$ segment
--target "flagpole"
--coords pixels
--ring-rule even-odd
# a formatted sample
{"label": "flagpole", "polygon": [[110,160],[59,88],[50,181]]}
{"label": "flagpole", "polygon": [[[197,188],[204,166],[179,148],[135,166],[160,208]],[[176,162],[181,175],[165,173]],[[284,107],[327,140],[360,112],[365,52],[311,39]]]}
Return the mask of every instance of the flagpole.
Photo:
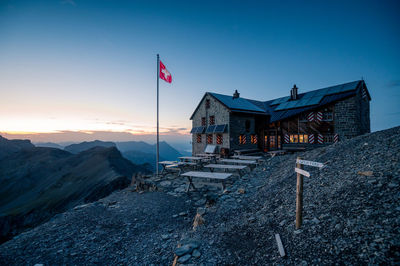
{"label": "flagpole", "polygon": [[159,174],[159,66],[160,68],[159,59],[159,54],[157,54],[157,135],[156,154],[156,171],[157,177]]}

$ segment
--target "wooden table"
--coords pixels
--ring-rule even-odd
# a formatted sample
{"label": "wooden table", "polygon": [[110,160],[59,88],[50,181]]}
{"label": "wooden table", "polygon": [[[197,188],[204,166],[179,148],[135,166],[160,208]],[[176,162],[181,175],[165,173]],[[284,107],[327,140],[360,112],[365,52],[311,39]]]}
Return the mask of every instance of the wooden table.
{"label": "wooden table", "polygon": [[231,159],[223,159],[219,160],[219,162],[226,163],[237,164],[241,164],[248,165],[251,169],[254,168],[257,164],[258,163],[254,160],[247,160]]}
{"label": "wooden table", "polygon": [[261,156],[251,156],[239,155],[235,155],[231,157],[235,159],[248,160],[254,160],[258,161],[263,159],[263,157]]}
{"label": "wooden table", "polygon": [[[208,179],[217,180],[221,182],[220,184],[223,191],[225,188],[225,180],[231,176],[233,175],[229,173],[223,173],[203,172],[191,171],[182,174],[180,175],[186,177],[188,181],[187,192],[188,192],[191,186],[193,189],[197,189],[196,188],[193,183],[193,178],[201,178]],[[197,183],[207,185],[214,185],[217,183],[203,182],[195,182]]]}
{"label": "wooden table", "polygon": [[214,169],[234,170],[236,170],[238,173],[240,177],[241,175],[242,177],[243,173],[242,171],[248,167],[245,165],[236,165],[218,164],[210,164],[203,166],[206,168],[210,168],[211,173],[213,170]]}

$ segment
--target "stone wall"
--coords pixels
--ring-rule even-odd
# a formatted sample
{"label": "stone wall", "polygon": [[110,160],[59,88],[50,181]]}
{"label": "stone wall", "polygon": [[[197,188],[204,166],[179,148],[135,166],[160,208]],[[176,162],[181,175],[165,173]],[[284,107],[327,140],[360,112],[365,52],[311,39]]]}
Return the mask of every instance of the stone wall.
{"label": "stone wall", "polygon": [[337,102],[334,107],[334,113],[335,133],[339,135],[339,140],[347,139],[370,132],[370,113],[369,102],[368,98],[363,98],[360,90],[355,96],[346,99],[341,101]]}
{"label": "stone wall", "polygon": [[[202,126],[201,123],[202,117],[206,117],[206,127],[208,126],[210,121],[209,116],[215,116],[215,125],[225,124],[229,124],[229,110],[217,100],[213,97],[207,94],[202,100],[192,119],[192,127],[197,127]],[[207,144],[207,134],[202,134],[202,139],[201,143],[197,143],[197,134],[192,134],[192,154],[204,153],[205,148]],[[229,137],[229,133],[223,133],[223,141],[222,145],[217,145],[216,142],[216,135],[218,134],[213,134],[213,144],[219,148],[230,148]],[[206,100],[210,100],[210,107],[206,109]],[[229,132],[229,125],[228,127],[225,132]]]}

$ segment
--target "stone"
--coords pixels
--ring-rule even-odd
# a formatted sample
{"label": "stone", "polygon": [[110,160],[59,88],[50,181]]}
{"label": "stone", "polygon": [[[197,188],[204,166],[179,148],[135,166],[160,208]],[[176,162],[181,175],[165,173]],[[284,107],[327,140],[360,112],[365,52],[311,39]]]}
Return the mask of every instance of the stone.
{"label": "stone", "polygon": [[195,206],[202,206],[206,204],[206,199],[199,199],[199,200],[195,202]]}
{"label": "stone", "polygon": [[192,243],[186,244],[176,249],[175,250],[175,254],[179,257],[192,252],[195,248],[198,248],[198,244],[197,246],[194,242]]}
{"label": "stone", "polygon": [[163,240],[166,240],[170,238],[171,237],[167,234],[162,234],[161,237]]}
{"label": "stone", "polygon": [[180,263],[184,263],[190,260],[191,256],[190,254],[187,254],[183,256],[178,259],[179,264]]}
{"label": "stone", "polygon": [[201,255],[200,251],[198,249],[194,249],[192,253],[192,256],[195,258],[199,258]]}
{"label": "stone", "polygon": [[180,211],[179,216],[186,216],[188,214],[185,212],[181,212]]}
{"label": "stone", "polygon": [[172,182],[170,181],[164,181],[160,182],[160,185],[164,187],[168,187],[171,186]]}
{"label": "stone", "polygon": [[321,222],[316,218],[314,218],[310,221],[316,224],[319,224]]}
{"label": "stone", "polygon": [[202,215],[204,215],[206,212],[206,208],[199,207],[198,209],[197,207],[197,214]]}

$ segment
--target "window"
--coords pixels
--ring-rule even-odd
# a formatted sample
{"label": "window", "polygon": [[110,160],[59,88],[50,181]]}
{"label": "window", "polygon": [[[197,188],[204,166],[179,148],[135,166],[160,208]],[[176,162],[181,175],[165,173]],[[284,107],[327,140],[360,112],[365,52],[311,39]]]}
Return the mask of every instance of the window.
{"label": "window", "polygon": [[216,143],[217,144],[222,144],[223,142],[223,135],[221,134],[217,134]]}
{"label": "window", "polygon": [[242,144],[246,144],[246,135],[242,134],[243,135],[239,135],[239,144],[244,145]]}
{"label": "window", "polygon": [[253,144],[257,144],[258,140],[257,135],[251,135],[251,143]]}
{"label": "window", "polygon": [[201,143],[202,139],[201,134],[197,134],[196,139],[197,139],[197,143]]}
{"label": "window", "polygon": [[246,120],[245,122],[245,126],[246,132],[250,132],[250,128],[251,124],[250,120]]}
{"label": "window", "polygon": [[306,134],[300,134],[299,137],[299,143],[308,143],[308,135]]}
{"label": "window", "polygon": [[276,146],[276,136],[274,135],[269,136],[270,139],[269,144],[271,148],[275,148]]}
{"label": "window", "polygon": [[290,135],[290,143],[298,143],[298,135],[296,134],[294,135]]}
{"label": "window", "polygon": [[209,125],[214,125],[215,123],[215,116],[210,116],[209,119]]}
{"label": "window", "polygon": [[290,135],[290,143],[308,143],[308,135],[306,134],[294,134]]}
{"label": "window", "polygon": [[210,99],[206,99],[205,106],[207,109],[210,108]]}
{"label": "window", "polygon": [[201,121],[202,126],[206,126],[206,119],[207,118],[203,117],[202,116]]}
{"label": "window", "polygon": [[333,143],[334,141],[334,136],[332,135],[324,135],[323,138],[323,142],[326,143]]}
{"label": "window", "polygon": [[212,144],[213,142],[213,135],[212,134],[208,134],[207,137],[207,144]]}
{"label": "window", "polygon": [[333,113],[331,112],[324,112],[322,117],[322,121],[333,121]]}

